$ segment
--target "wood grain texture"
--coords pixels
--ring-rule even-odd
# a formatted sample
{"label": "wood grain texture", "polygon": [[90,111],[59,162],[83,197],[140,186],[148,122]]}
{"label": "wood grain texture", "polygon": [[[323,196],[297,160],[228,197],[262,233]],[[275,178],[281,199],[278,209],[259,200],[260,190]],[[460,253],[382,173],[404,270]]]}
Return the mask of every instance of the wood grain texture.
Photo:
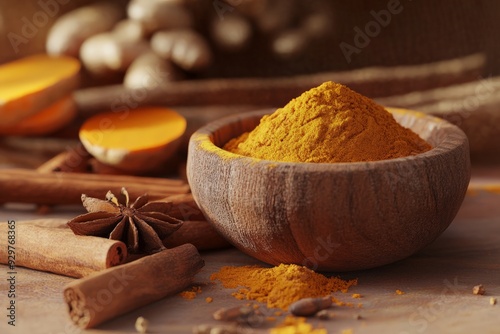
{"label": "wood grain texture", "polygon": [[194,134],[190,142],[187,169],[188,177],[194,199],[217,231],[242,251],[270,264],[293,263],[307,265],[316,269],[334,271],[358,270],[383,265],[405,258],[430,243],[446,229],[455,216],[463,200],[470,177],[469,151],[467,138],[460,129],[442,120],[419,113],[392,108],[392,113],[399,123],[412,129],[433,146],[432,150],[416,156],[375,162],[330,164],[286,163],[262,160],[239,156],[220,149],[228,140],[254,128],[262,116],[271,110],[241,114],[211,123]]}

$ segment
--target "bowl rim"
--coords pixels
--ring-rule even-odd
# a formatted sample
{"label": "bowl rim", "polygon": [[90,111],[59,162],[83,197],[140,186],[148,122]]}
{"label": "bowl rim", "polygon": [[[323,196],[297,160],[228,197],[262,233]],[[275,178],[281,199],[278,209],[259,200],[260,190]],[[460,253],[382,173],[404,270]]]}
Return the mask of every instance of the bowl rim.
{"label": "bowl rim", "polygon": [[401,108],[383,107],[392,114],[408,114],[416,118],[424,118],[432,122],[439,126],[437,130],[442,131],[446,130],[450,133],[436,146],[434,146],[428,151],[415,155],[390,159],[371,161],[349,162],[322,163],[314,162],[291,162],[263,159],[241,155],[225,150],[221,147],[217,146],[211,138],[213,134],[223,127],[250,117],[262,116],[272,113],[279,108],[269,108],[239,113],[227,116],[211,122],[200,128],[191,135],[190,140],[190,146],[195,143],[202,150],[212,153],[225,160],[236,160],[241,163],[273,165],[273,167],[282,166],[286,166],[317,171],[325,169],[330,170],[334,169],[351,170],[373,168],[378,168],[390,164],[397,164],[430,160],[434,159],[438,157],[456,150],[460,150],[462,146],[467,145],[467,153],[469,145],[467,136],[459,127],[441,118],[417,111]]}

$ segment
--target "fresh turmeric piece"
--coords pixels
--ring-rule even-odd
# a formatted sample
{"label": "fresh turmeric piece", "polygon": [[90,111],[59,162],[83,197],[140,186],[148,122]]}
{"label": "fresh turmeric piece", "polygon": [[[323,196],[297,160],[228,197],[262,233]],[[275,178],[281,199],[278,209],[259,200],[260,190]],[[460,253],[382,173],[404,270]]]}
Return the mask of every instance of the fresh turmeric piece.
{"label": "fresh turmeric piece", "polygon": [[180,139],[186,128],[186,119],[176,112],[165,107],[143,107],[137,109],[97,114],[86,121],[80,129],[79,136],[82,143],[89,153],[102,163],[116,167],[126,171],[146,171],[158,168],[175,153],[180,143]]}
{"label": "fresh turmeric piece", "polygon": [[62,128],[73,120],[77,113],[76,104],[71,96],[68,96],[37,113],[31,116],[29,116],[10,126],[0,126],[0,135],[19,135],[23,136],[34,135],[43,135],[52,133]]}
{"label": "fresh turmeric piece", "polygon": [[77,88],[79,80],[78,76],[80,68],[80,64],[77,59],[63,56],[59,57],[51,57],[47,55],[35,55],[11,62],[0,66],[0,126],[9,126],[48,107],[57,101],[70,94],[73,90]]}

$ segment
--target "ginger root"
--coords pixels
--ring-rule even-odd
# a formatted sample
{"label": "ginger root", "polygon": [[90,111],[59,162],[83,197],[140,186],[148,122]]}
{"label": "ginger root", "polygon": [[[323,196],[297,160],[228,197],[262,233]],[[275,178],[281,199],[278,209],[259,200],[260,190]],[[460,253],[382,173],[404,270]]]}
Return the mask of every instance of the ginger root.
{"label": "ginger root", "polygon": [[46,44],[46,52],[52,55],[65,55],[77,57],[81,46],[84,41],[94,35],[111,30],[113,27],[124,14],[119,5],[108,3],[96,3],[90,5],[81,7],[71,11],[59,17],[51,28],[48,34]]}

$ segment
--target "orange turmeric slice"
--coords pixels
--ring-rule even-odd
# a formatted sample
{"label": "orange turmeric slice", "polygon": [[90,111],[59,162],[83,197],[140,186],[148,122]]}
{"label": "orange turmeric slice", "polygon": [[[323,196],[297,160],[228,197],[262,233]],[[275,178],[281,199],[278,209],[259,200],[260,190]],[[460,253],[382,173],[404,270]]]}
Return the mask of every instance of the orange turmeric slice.
{"label": "orange turmeric slice", "polygon": [[43,135],[52,133],[62,128],[73,120],[77,113],[76,104],[71,96],[68,96],[53,104],[47,108],[33,115],[23,119],[14,125],[8,126],[0,126],[0,135]]}
{"label": "orange turmeric slice", "polygon": [[78,75],[80,68],[80,64],[77,59],[69,57],[51,57],[47,55],[36,55],[20,59],[0,66],[0,126],[7,126],[15,123],[48,107],[55,102],[67,95],[78,86]]}
{"label": "orange turmeric slice", "polygon": [[159,107],[144,107],[128,111],[101,113],[87,120],[82,126],[79,132],[80,140],[89,153],[102,163],[114,166],[126,171],[132,172],[153,170],[158,168],[175,153],[180,143],[180,139],[186,128],[186,119],[176,112],[167,108]]}

